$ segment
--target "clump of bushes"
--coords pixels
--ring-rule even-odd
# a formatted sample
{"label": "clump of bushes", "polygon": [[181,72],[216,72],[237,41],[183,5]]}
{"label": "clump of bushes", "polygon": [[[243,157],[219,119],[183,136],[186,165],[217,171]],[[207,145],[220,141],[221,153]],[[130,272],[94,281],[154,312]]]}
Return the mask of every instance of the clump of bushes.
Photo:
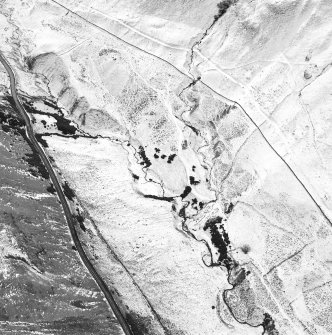
{"label": "clump of bushes", "polygon": [[215,22],[216,21],[225,14],[230,6],[236,2],[236,0],[224,0],[217,4],[218,10],[218,15],[217,13],[214,17]]}

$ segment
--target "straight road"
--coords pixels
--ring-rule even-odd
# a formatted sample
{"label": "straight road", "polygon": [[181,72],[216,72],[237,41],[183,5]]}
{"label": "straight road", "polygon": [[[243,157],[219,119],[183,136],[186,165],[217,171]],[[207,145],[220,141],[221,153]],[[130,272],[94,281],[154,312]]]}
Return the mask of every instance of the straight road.
{"label": "straight road", "polygon": [[73,241],[82,261],[100,288],[113,311],[123,330],[126,335],[135,335],[132,331],[125,318],[122,314],[109,289],[103,280],[92,265],[87,256],[78,237],[75,227],[75,220],[72,214],[61,186],[53,169],[51,164],[42,148],[36,138],[28,115],[21,103],[18,97],[16,89],[16,81],[14,72],[6,59],[0,51],[0,61],[6,70],[10,80],[10,86],[11,94],[17,110],[18,110],[25,122],[27,136],[33,146],[38,153],[49,174],[63,208],[67,222]]}

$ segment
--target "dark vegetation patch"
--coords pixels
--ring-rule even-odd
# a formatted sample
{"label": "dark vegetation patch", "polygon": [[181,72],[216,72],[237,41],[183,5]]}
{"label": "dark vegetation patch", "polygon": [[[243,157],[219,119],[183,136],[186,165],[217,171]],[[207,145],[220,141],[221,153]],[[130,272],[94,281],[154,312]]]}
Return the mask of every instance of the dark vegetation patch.
{"label": "dark vegetation patch", "polygon": [[170,164],[172,163],[176,156],[176,154],[170,154],[167,158],[167,155],[163,154],[159,148],[155,148],[154,158],[157,159],[161,158],[162,159],[168,158],[167,159],[167,163]]}
{"label": "dark vegetation patch", "polygon": [[84,218],[82,215],[78,213],[78,214],[75,215],[76,220],[80,223],[83,223],[85,219]]}
{"label": "dark vegetation patch", "polygon": [[131,329],[133,334],[138,335],[152,335],[151,331],[149,330],[149,326],[151,322],[148,318],[139,316],[138,314],[131,312],[133,313],[126,313],[126,320],[129,325]]}
{"label": "dark vegetation patch", "polygon": [[270,335],[279,335],[279,331],[275,328],[275,323],[271,316],[271,315],[267,314],[269,313],[264,313],[264,319],[262,325],[264,330],[263,334]]}
{"label": "dark vegetation patch", "polygon": [[221,235],[219,230],[217,226],[214,226],[210,228],[211,238],[211,240],[213,244],[217,249],[219,253],[218,262],[217,266],[218,265],[224,264],[228,270],[230,267],[230,259],[228,255],[227,248],[227,244],[224,240],[222,235]]}
{"label": "dark vegetation patch", "polygon": [[167,163],[171,164],[176,156],[176,154],[172,154],[168,156]]}
{"label": "dark vegetation patch", "polygon": [[83,216],[82,215],[78,213],[79,214],[74,215],[75,218],[79,224],[81,229],[85,232],[86,232],[86,228],[84,224],[84,220],[85,220]]}
{"label": "dark vegetation patch", "polygon": [[196,181],[194,176],[190,176],[189,179],[191,185],[197,185],[201,182],[200,181]]}
{"label": "dark vegetation patch", "polygon": [[[40,176],[45,179],[49,179],[49,174],[40,157],[39,154],[31,144],[30,146],[33,152],[31,153],[27,153],[23,158],[23,160],[27,162],[32,168],[28,169],[28,170],[33,176],[38,177]],[[28,143],[30,143],[28,140],[27,138]]]}
{"label": "dark vegetation patch", "polygon": [[248,253],[251,249],[249,245],[243,245],[241,248],[241,249],[244,254],[248,254]]}
{"label": "dark vegetation patch", "polygon": [[[77,130],[76,126],[72,125],[70,120],[69,120],[65,118],[63,113],[60,108],[59,108],[55,105],[53,103],[47,102],[50,107],[51,107],[57,111],[59,113],[49,113],[43,112],[37,109],[33,106],[33,102],[25,100],[23,104],[26,111],[32,114],[36,114],[50,116],[54,118],[56,122],[57,129],[64,135],[75,135]],[[45,103],[44,99],[43,102]]]}
{"label": "dark vegetation patch", "polygon": [[233,275],[229,276],[233,278],[229,278],[229,280],[233,286],[235,286],[239,285],[246,279],[247,275],[247,273],[245,269],[238,266],[235,266],[232,270],[232,274]]}
{"label": "dark vegetation patch", "polygon": [[226,266],[227,269],[230,270],[232,261],[228,254],[228,248],[230,244],[229,237],[223,226],[222,222],[223,218],[219,216],[214,218],[209,219],[205,224],[203,229],[205,230],[209,229],[211,236],[211,241],[218,251],[219,255],[218,262],[215,266],[222,265]]}
{"label": "dark vegetation patch", "polygon": [[[24,130],[23,128],[25,124],[21,117],[13,110],[11,110],[10,114],[8,111],[9,107],[6,108],[5,106],[0,106],[0,120],[2,128],[3,131],[7,133],[11,131],[13,131],[16,135],[21,134]],[[6,101],[12,100],[11,97],[6,97]]]}
{"label": "dark vegetation patch", "polygon": [[186,198],[190,193],[192,190],[193,189],[189,186],[186,186],[183,192],[180,196],[182,199]]}
{"label": "dark vegetation patch", "polygon": [[187,124],[188,127],[198,136],[199,135],[199,131],[194,127],[190,125]]}
{"label": "dark vegetation patch", "polygon": [[27,66],[28,70],[31,71],[33,70],[33,67],[35,62],[35,58],[29,57],[24,57],[24,61]]}
{"label": "dark vegetation patch", "polygon": [[57,105],[57,104],[52,101],[46,99],[42,101],[44,102],[43,103],[47,106],[52,108],[60,112],[61,114],[61,110]]}
{"label": "dark vegetation patch", "polygon": [[86,228],[84,224],[84,217],[79,213],[75,215],[74,216],[76,220],[80,225],[80,228],[85,232],[86,232]]}
{"label": "dark vegetation patch", "polygon": [[230,214],[232,211],[234,207],[234,205],[232,202],[227,206],[226,206],[225,210],[225,214]]}
{"label": "dark vegetation patch", "polygon": [[198,205],[197,207],[198,203],[198,202],[197,198],[193,198],[191,203],[191,207],[196,210],[198,210]]}
{"label": "dark vegetation patch", "polygon": [[54,187],[53,183],[49,183],[51,184],[46,188],[48,192],[52,193],[53,194],[57,193],[56,192],[55,188]]}
{"label": "dark vegetation patch", "polygon": [[135,180],[139,180],[139,176],[135,174],[132,174],[132,176],[134,179]]}
{"label": "dark vegetation patch", "polygon": [[16,131],[20,128],[24,126],[24,122],[16,118],[14,118],[9,114],[5,113],[4,111],[0,110],[0,121],[2,126],[2,130],[8,133],[11,130]]}
{"label": "dark vegetation patch", "polygon": [[143,147],[144,146],[139,146],[139,148],[138,153],[142,161],[139,164],[145,167],[146,168],[150,167],[152,164],[148,157],[147,156]]}
{"label": "dark vegetation patch", "polygon": [[4,98],[10,105],[13,110],[15,115],[18,116],[20,116],[20,114],[17,110],[16,112],[16,107],[15,102],[12,96],[10,95],[6,95]]}
{"label": "dark vegetation patch", "polygon": [[196,168],[196,166],[194,164],[192,167],[192,171],[195,172]]}
{"label": "dark vegetation patch", "polygon": [[35,134],[35,136],[37,140],[43,147],[47,148],[48,146],[48,145],[45,139],[43,139],[42,134]]}
{"label": "dark vegetation patch", "polygon": [[144,198],[149,198],[157,200],[165,201],[170,202],[171,202],[175,199],[172,197],[164,197],[153,195],[148,195],[144,194]]}
{"label": "dark vegetation patch", "polygon": [[45,179],[49,179],[49,174],[40,157],[39,154],[28,138],[26,134],[24,126],[25,126],[24,120],[21,117],[16,111],[16,107],[13,98],[10,96],[6,96],[4,100],[8,101],[11,106],[10,110],[10,114],[5,108],[0,108],[0,119],[2,126],[3,131],[8,132],[12,132],[17,135],[21,135],[23,137],[30,147],[32,152],[24,155],[23,160],[27,162],[31,167],[29,170],[30,174],[36,177],[41,177]]}
{"label": "dark vegetation patch", "polygon": [[105,48],[103,49],[99,52],[99,56],[101,56],[113,54],[119,54],[119,52],[114,49],[109,49]]}
{"label": "dark vegetation patch", "polygon": [[224,0],[217,4],[218,9],[218,13],[214,16],[214,21],[216,21],[222,17],[227,11],[231,5],[235,4],[237,0]]}
{"label": "dark vegetation patch", "polygon": [[222,223],[222,217],[218,216],[217,217],[208,219],[205,224],[203,228],[205,232],[208,228],[210,228],[214,225],[219,224],[217,223]]}
{"label": "dark vegetation patch", "polygon": [[202,202],[198,202],[197,198],[193,198],[191,204],[192,208],[196,210],[203,209],[204,205],[204,203]]}
{"label": "dark vegetation patch", "polygon": [[157,159],[159,158],[160,149],[159,148],[155,148],[155,151],[154,158]]}
{"label": "dark vegetation patch", "polygon": [[68,183],[67,182],[66,180],[65,183],[61,186],[63,186],[63,189],[64,193],[68,200],[73,200],[75,196],[75,191],[70,188]]}
{"label": "dark vegetation patch", "polygon": [[185,219],[186,217],[186,206],[183,206],[180,210],[178,214],[180,218],[181,217]]}

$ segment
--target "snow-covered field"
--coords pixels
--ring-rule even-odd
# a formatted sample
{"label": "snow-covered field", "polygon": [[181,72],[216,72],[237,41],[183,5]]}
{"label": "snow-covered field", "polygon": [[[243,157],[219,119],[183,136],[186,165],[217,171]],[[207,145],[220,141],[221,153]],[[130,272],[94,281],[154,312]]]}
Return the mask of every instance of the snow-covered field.
{"label": "snow-covered field", "polygon": [[[0,5],[1,50],[16,71],[21,98],[31,115],[35,131],[59,174],[76,195],[70,201],[73,211],[79,206],[84,216],[83,228],[77,228],[86,251],[98,271],[113,292],[123,314],[128,315],[135,334],[244,335],[251,334],[332,334],[331,278],[332,164],[331,111],[332,6],[328,0],[209,1],[205,0],[180,1],[30,0],[4,0]],[[0,73],[1,87],[6,95],[6,76]],[[5,249],[11,248],[8,236],[3,234]],[[26,196],[41,200],[41,196],[23,192]]]}

